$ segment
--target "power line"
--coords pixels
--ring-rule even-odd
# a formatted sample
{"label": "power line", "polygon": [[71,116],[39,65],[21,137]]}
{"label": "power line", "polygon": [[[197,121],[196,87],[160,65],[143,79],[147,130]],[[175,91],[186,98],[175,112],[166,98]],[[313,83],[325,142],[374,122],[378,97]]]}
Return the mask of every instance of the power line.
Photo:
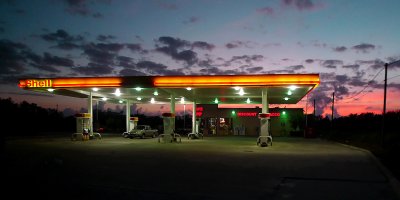
{"label": "power line", "polygon": [[[353,98],[357,95],[355,95],[352,97],[353,99],[349,101],[345,102],[340,102],[343,103],[350,103],[354,101],[360,100],[360,99],[370,93],[366,92],[364,94],[356,98]],[[394,76],[390,78],[386,79],[389,80],[393,79],[395,78],[400,77],[400,75],[395,75],[397,76]],[[382,82],[378,82],[380,83],[384,82],[384,80],[380,81]],[[342,101],[341,99],[340,101],[336,101],[338,102]],[[347,99],[349,99],[348,97]],[[345,98],[344,100],[346,100]]]}
{"label": "power line", "polygon": [[[365,93],[357,98],[353,98],[352,100],[345,102],[341,102],[344,103],[350,103],[354,101],[360,100],[360,99],[370,93],[366,92]],[[383,79],[380,83],[384,82],[384,81]]]}
{"label": "power line", "polygon": [[[341,102],[344,103],[350,103],[354,101],[356,101],[360,99],[370,93],[365,92],[367,93],[365,93],[357,98],[353,98],[352,100],[345,102]],[[389,80],[393,79],[399,77],[400,77],[400,75],[395,75],[397,76],[394,76],[390,78],[386,79]],[[380,83],[384,82],[384,81],[383,79]]]}
{"label": "power line", "polygon": [[389,80],[395,78],[400,77],[400,75],[396,75],[398,76],[393,76],[393,77],[386,79]]}
{"label": "power line", "polygon": [[[345,99],[341,99],[340,101],[348,100],[349,99],[353,99],[352,101],[354,101],[356,96],[357,96],[363,92],[369,87],[372,82],[373,81],[374,81],[377,76],[382,72],[384,68],[383,68],[379,71],[378,71],[376,75],[369,81],[368,80],[368,84],[361,90],[351,97],[349,97]],[[344,102],[344,103],[348,103],[349,102]],[[349,103],[350,102],[351,102],[350,100]]]}

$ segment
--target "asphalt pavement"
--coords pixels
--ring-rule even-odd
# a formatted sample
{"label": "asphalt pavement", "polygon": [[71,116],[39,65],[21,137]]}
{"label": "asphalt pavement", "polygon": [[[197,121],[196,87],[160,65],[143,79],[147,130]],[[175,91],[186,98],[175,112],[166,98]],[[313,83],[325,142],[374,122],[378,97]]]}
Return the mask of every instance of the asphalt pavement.
{"label": "asphalt pavement", "polygon": [[8,138],[1,156],[3,172],[2,182],[4,183],[2,195],[17,198],[64,199],[297,199],[317,200],[342,199],[367,199],[399,199],[399,191],[398,182],[368,151],[319,139],[289,138],[274,138],[273,145],[266,147],[257,147],[255,137],[206,137],[202,139],[190,140],[183,138],[181,143],[158,143],[156,138],[140,139],[131,139],[123,138],[118,135],[104,135],[102,140],[72,141],[67,137]]}

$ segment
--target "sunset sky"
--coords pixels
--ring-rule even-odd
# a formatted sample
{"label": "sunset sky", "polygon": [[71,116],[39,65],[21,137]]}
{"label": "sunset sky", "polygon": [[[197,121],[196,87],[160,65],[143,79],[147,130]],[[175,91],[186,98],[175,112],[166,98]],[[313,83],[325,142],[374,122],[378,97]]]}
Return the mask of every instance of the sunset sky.
{"label": "sunset sky", "polygon": [[[50,95],[33,93],[17,88],[18,79],[26,77],[50,77],[164,75],[185,75],[315,73],[320,74],[321,82],[318,88],[293,107],[304,107],[308,98],[308,111],[312,113],[312,100],[316,100],[318,114],[331,114],[331,92],[335,92],[336,116],[344,116],[351,113],[382,112],[383,103],[384,63],[390,63],[400,59],[400,0],[337,0],[333,1],[313,0],[225,0],[184,0],[172,1],[150,0],[45,0],[30,1],[22,0],[2,0],[0,6],[0,98],[11,98],[17,102],[24,100],[47,107],[53,108],[78,110],[86,105],[86,100]],[[389,66],[388,81],[387,111],[400,110],[400,62]],[[143,107],[143,111],[150,111],[157,108]]]}

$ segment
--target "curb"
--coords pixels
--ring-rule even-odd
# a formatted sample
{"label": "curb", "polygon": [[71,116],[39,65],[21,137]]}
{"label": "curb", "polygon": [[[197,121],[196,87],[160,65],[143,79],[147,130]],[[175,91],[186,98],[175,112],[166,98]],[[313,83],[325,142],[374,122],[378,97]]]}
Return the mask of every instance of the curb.
{"label": "curb", "polygon": [[392,188],[398,199],[400,199],[400,183],[387,168],[383,165],[379,159],[368,150],[361,148],[345,144],[337,142],[334,143],[336,143],[349,148],[356,150],[361,151],[367,154],[373,161],[378,167],[378,168],[381,172],[386,178]]}

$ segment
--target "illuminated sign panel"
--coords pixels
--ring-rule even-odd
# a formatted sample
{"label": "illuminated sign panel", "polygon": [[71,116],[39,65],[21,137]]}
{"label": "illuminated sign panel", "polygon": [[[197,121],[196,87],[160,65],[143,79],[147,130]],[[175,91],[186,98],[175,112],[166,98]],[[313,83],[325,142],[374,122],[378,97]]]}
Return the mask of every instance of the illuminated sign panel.
{"label": "illuminated sign panel", "polygon": [[197,107],[196,110],[196,117],[201,117],[203,113],[204,109],[203,107]]}
{"label": "illuminated sign panel", "polygon": [[137,117],[130,117],[130,120],[133,121],[139,121],[139,118]]}
{"label": "illuminated sign panel", "polygon": [[122,78],[118,77],[90,77],[88,78],[65,78],[43,79],[32,79],[20,80],[19,87],[24,88],[36,88],[43,87],[64,88],[68,88],[79,87],[83,88],[88,87],[121,87],[123,83],[123,82]]}
{"label": "illuminated sign panel", "polygon": [[22,86],[32,88],[50,87],[54,87],[53,86],[52,80],[48,79],[27,79],[29,80],[21,81],[20,84]]}
{"label": "illuminated sign panel", "polygon": [[[238,111],[237,116],[242,117],[257,117],[258,115],[258,113],[256,112],[239,112]],[[279,112],[277,113],[269,113],[269,116],[272,117],[280,117],[280,113]]]}
{"label": "illuminated sign panel", "polygon": [[234,86],[270,86],[293,85],[313,85],[317,86],[320,82],[318,74],[270,74],[268,75],[238,75],[234,76],[230,75],[200,76],[161,76],[153,78],[153,85],[156,87],[197,87]]}
{"label": "illuminated sign panel", "polygon": [[278,113],[270,113],[270,116],[273,117],[279,117],[280,115],[279,111]]}
{"label": "illuminated sign panel", "polygon": [[79,113],[74,115],[76,116],[74,117],[81,118],[90,118],[91,117],[90,113]]}
{"label": "illuminated sign panel", "polygon": [[256,112],[239,112],[238,111],[237,116],[242,117],[257,117],[258,113]]}

